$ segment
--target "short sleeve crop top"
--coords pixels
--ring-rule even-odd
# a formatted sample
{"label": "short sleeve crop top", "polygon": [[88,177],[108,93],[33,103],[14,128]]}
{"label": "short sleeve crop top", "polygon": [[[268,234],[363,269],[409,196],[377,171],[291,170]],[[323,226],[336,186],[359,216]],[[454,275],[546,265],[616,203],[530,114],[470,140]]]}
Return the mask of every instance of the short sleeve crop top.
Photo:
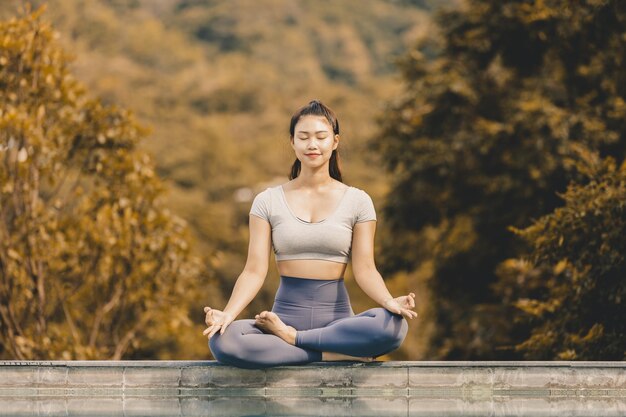
{"label": "short sleeve crop top", "polygon": [[273,249],[277,260],[312,259],[327,260],[346,264],[351,258],[351,249],[353,228],[356,223],[373,220],[377,220],[375,208],[371,198],[365,191],[349,185],[334,212],[325,219],[317,222],[308,222],[299,218],[293,213],[288,205],[282,186],[272,186],[257,194],[253,201],[249,214],[255,215],[268,221],[271,225]]}

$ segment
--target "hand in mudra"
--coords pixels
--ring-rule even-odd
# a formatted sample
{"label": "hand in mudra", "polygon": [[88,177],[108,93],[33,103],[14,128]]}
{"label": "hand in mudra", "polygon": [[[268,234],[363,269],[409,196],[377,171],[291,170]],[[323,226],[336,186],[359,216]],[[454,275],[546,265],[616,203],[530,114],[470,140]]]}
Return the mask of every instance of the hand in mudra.
{"label": "hand in mudra", "polygon": [[395,314],[400,314],[408,319],[412,319],[418,316],[418,313],[412,310],[415,306],[415,300],[414,302],[415,294],[410,292],[408,295],[398,297],[385,301],[383,307]]}
{"label": "hand in mudra", "polygon": [[228,326],[234,319],[231,314],[215,309],[208,307],[204,307],[204,311],[206,314],[205,318],[205,322],[208,328],[204,330],[203,335],[208,335],[209,340],[218,330],[222,335]]}

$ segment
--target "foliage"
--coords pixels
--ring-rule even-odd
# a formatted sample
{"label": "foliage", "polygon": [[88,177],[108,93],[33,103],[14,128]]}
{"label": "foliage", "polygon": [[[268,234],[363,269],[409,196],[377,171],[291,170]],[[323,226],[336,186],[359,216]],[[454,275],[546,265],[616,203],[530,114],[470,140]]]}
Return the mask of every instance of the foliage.
{"label": "foliage", "polygon": [[[203,337],[203,305],[223,307],[245,260],[247,245],[249,198],[268,184],[286,181],[293,154],[286,135],[290,113],[312,98],[322,99],[340,114],[342,135],[341,154],[346,183],[368,189],[377,204],[383,201],[387,183],[377,154],[365,151],[365,142],[379,139],[374,117],[384,100],[395,95],[401,86],[392,60],[407,49],[413,40],[427,33],[430,12],[415,6],[419,1],[371,0],[338,2],[330,0],[265,0],[252,1],[158,0],[30,0],[0,3],[0,19],[15,16],[17,3],[49,4],[45,14],[59,33],[58,42],[77,57],[71,64],[72,74],[105,103],[132,109],[137,120],[154,128],[148,140],[137,144],[154,155],[157,175],[169,185],[162,203],[188,222],[191,248],[204,262],[199,290],[187,292],[177,305],[190,313],[170,322],[169,328],[149,327],[147,339],[159,338],[159,342],[133,350],[137,357],[203,359],[210,355]],[[271,306],[277,282],[277,271],[272,261],[266,284],[240,317],[249,317]],[[365,293],[352,298],[361,309],[373,307]],[[388,238],[382,211],[376,245]],[[457,2],[425,0],[430,6]],[[410,333],[419,344],[424,338],[421,332]],[[406,350],[402,357],[415,357],[415,350]],[[217,38],[199,36],[212,30]],[[228,49],[229,39],[241,47]],[[414,288],[400,283],[397,288]],[[207,29],[207,21],[217,23]],[[385,276],[388,282],[397,278]]]}
{"label": "foliage", "polygon": [[518,355],[501,346],[522,335],[508,333],[512,313],[489,288],[497,279],[495,268],[499,263],[518,254],[523,246],[506,227],[523,227],[562,204],[556,192],[563,192],[570,180],[586,181],[576,167],[582,153],[592,151],[622,159],[626,142],[626,95],[623,65],[626,60],[626,38],[622,35],[626,16],[626,3],[617,1],[554,0],[533,2],[472,0],[463,9],[442,11],[437,18],[440,35],[416,44],[400,63],[405,83],[405,91],[392,102],[380,121],[385,140],[372,143],[371,149],[383,154],[388,171],[393,175],[391,191],[384,212],[396,237],[385,243],[383,263],[386,273],[413,269],[426,260],[435,262],[431,285],[437,306],[437,326],[430,356],[449,359],[514,358]]}
{"label": "foliage", "polygon": [[587,155],[589,164],[583,167],[590,181],[585,185],[571,183],[564,194],[565,206],[541,218],[524,230],[514,229],[533,249],[529,257],[505,260],[498,268],[500,279],[494,287],[506,303],[513,305],[526,314],[517,315],[516,322],[523,325],[531,324],[532,332],[529,338],[516,345],[515,349],[524,353],[527,358],[570,360],[624,360],[626,356],[626,291],[626,238],[626,162],[618,171],[612,158],[602,161],[594,155]]}
{"label": "foliage", "polygon": [[[0,355],[6,358],[29,359],[99,359],[128,357],[133,351],[166,341],[169,336],[167,329],[174,322],[186,319],[186,311],[175,303],[190,286],[198,268],[189,252],[185,223],[162,206],[158,199],[164,189],[149,156],[137,147],[147,130],[136,123],[131,112],[87,97],[86,91],[67,70],[71,59],[58,43],[58,33],[40,18],[44,7],[33,12],[0,23],[0,84],[4,93],[0,99]],[[146,340],[147,329],[155,327],[162,331],[154,339]]]}

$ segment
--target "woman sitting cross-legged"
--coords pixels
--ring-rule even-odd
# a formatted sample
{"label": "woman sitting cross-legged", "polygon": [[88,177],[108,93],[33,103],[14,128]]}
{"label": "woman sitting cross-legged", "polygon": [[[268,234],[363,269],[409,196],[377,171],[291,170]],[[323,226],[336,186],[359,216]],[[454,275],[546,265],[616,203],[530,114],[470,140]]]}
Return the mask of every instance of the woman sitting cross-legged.
{"label": "woman sitting cross-legged", "polygon": [[[247,262],[235,285],[228,303],[223,311],[208,307],[204,307],[210,351],[219,362],[243,368],[255,369],[281,365],[293,365],[324,361],[348,360],[369,362],[398,348],[406,337],[409,319],[416,318],[414,293],[394,298],[387,289],[374,263],[374,239],[376,223],[376,212],[371,198],[364,190],[344,184],[338,166],[339,123],[332,110],[316,99],[292,115],[290,130],[290,143],[297,158],[292,168],[289,182],[268,188],[255,196],[250,211],[250,238]],[[256,295],[264,283],[272,247],[275,254],[280,281],[271,311],[263,311],[251,319],[234,320]],[[366,294],[382,306],[354,315],[343,276],[349,260],[356,280]]]}

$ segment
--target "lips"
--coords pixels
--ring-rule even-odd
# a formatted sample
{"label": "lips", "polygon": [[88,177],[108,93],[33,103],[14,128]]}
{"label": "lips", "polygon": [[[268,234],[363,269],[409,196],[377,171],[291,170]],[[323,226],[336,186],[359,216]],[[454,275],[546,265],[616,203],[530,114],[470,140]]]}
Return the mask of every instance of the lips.
{"label": "lips", "polygon": [[318,156],[322,154],[306,154],[304,155],[311,156]]}

